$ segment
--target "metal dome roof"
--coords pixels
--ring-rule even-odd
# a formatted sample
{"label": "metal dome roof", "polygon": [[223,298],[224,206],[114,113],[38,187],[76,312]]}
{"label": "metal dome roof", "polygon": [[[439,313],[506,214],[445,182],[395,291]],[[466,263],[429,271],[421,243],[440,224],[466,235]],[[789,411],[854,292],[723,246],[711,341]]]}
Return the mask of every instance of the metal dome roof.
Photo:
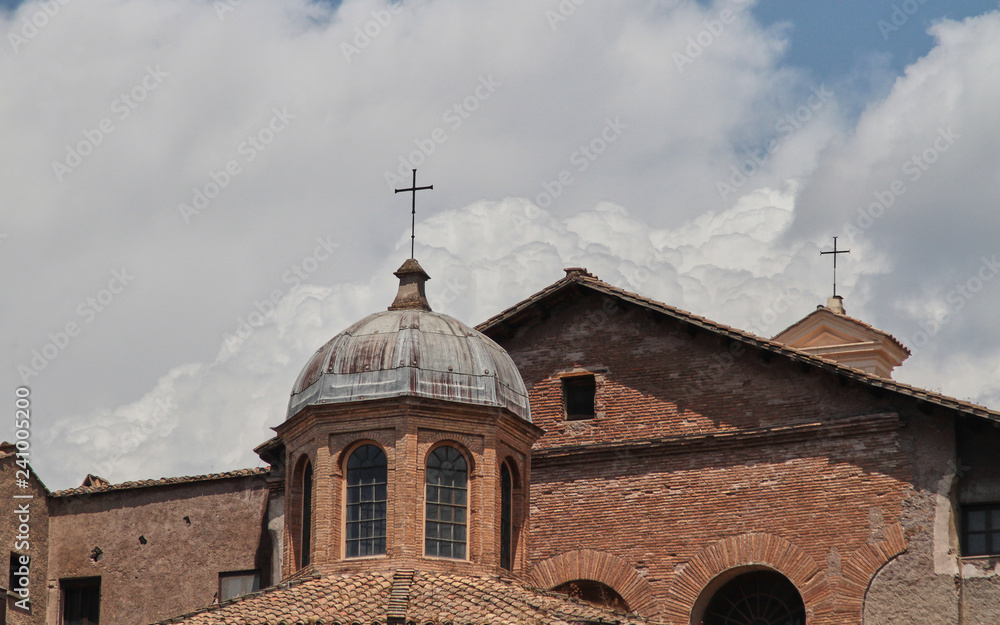
{"label": "metal dome roof", "polygon": [[400,279],[399,295],[390,310],[368,316],[337,335],[314,354],[300,374],[292,391],[287,414],[289,418],[311,405],[360,401],[402,396],[417,396],[478,405],[505,407],[527,421],[531,421],[526,389],[517,368],[505,350],[483,334],[446,315],[430,311],[423,293],[423,282],[428,278],[415,260],[410,259],[395,273]]}

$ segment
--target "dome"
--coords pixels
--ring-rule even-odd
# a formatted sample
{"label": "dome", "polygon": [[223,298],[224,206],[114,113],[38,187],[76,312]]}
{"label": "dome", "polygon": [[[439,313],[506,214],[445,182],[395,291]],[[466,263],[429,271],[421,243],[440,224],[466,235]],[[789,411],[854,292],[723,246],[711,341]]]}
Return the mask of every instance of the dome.
{"label": "dome", "polygon": [[485,335],[444,314],[432,312],[424,295],[423,284],[428,278],[415,260],[410,259],[395,273],[400,279],[400,291],[388,311],[373,314],[357,322],[333,338],[313,355],[300,374],[292,391],[287,414],[289,418],[308,406],[379,399],[402,396],[416,396],[462,403],[506,408],[527,421],[531,421],[526,389],[520,374],[506,351]]}

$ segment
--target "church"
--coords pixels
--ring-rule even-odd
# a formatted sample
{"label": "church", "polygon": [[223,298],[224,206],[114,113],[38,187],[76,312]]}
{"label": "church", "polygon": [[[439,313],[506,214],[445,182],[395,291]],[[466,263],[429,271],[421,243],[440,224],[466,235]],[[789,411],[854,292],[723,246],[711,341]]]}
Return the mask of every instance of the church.
{"label": "church", "polygon": [[603,282],[583,268],[567,268],[551,285],[474,327],[433,310],[433,281],[413,257],[398,268],[399,290],[387,309],[357,321],[314,352],[292,387],[286,416],[275,415],[274,437],[255,448],[266,468],[113,484],[90,474],[79,488],[50,492],[32,471],[28,489],[16,487],[16,447],[6,442],[0,450],[0,487],[6,500],[29,491],[31,551],[16,549],[17,515],[10,510],[0,530],[10,550],[3,625],[298,625],[620,624],[625,625],[996,625],[1000,618],[1000,413],[891,379],[910,352],[894,337],[847,315],[842,298],[832,298],[771,339],[728,327]]}

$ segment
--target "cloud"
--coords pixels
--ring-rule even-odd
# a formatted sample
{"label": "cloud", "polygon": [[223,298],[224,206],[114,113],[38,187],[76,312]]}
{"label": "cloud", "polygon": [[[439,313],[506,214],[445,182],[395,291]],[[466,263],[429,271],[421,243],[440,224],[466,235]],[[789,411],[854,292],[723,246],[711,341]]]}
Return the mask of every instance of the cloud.
{"label": "cloud", "polygon": [[[229,469],[256,462],[250,451],[281,418],[291,383],[310,353],[347,324],[387,305],[395,288],[391,273],[408,253],[409,199],[393,193],[415,166],[434,190],[418,195],[417,254],[431,275],[437,308],[473,325],[561,277],[561,267],[583,265],[607,281],[733,325],[770,335],[826,299],[830,268],[818,251],[917,154],[950,127],[962,137],[852,247],[850,262],[838,281],[852,313],[901,335],[911,335],[927,301],[939,302],[991,252],[989,198],[996,197],[996,87],[984,79],[996,57],[997,14],[933,27],[939,43],[853,124],[838,104],[853,97],[787,66],[785,32],[761,28],[748,10],[721,17],[735,2],[585,3],[553,24],[558,2],[440,0],[396,3],[350,0],[337,7],[311,2],[241,3],[220,14],[214,2],[99,1],[67,4],[30,38],[0,55],[0,127],[6,142],[0,157],[0,260],[15,270],[0,273],[0,287],[18,300],[0,311],[4,387],[18,387],[29,366],[41,473],[63,487],[114,456],[114,479]],[[991,299],[986,288],[919,355],[995,347],[961,332],[986,333]],[[16,33],[41,4],[28,3],[0,18],[0,33]],[[268,306],[277,309],[242,342],[227,339]],[[136,276],[122,291],[104,297],[114,270]]]}

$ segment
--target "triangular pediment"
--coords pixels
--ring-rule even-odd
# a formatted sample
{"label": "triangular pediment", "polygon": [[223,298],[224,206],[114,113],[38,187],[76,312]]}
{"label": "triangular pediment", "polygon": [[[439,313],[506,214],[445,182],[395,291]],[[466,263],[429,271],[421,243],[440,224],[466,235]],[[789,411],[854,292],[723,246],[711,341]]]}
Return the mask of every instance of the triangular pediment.
{"label": "triangular pediment", "polygon": [[821,306],[812,313],[775,336],[774,341],[884,377],[890,377],[891,371],[909,356],[909,350],[891,335],[841,312],[836,312],[827,307]]}

